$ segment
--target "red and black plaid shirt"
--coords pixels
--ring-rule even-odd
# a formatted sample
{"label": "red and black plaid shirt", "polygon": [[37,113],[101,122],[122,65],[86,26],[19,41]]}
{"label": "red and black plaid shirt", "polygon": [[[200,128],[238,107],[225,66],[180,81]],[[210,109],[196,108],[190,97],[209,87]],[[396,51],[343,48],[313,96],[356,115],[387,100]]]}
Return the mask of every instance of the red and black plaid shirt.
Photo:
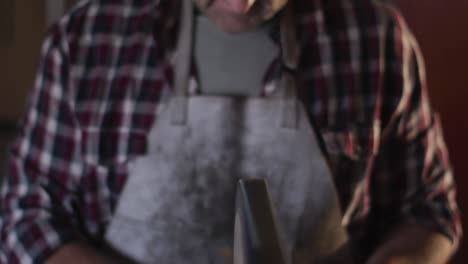
{"label": "red and black plaid shirt", "polygon": [[[129,161],[145,153],[147,131],[152,127],[159,100],[163,92],[171,89],[171,68],[166,56],[174,40],[177,16],[172,11],[172,0],[83,0],[51,29],[43,45],[39,69],[27,110],[18,136],[11,149],[8,172],[1,191],[0,212],[0,263],[41,263],[56,249],[70,240],[85,239],[96,246],[100,244],[126,179]],[[423,63],[415,41],[398,11],[390,6],[355,0],[295,0],[298,30],[302,47],[301,67],[297,74],[305,104],[321,137],[330,161],[344,211],[343,223],[347,226],[357,250],[365,255],[369,254],[393,225],[403,221],[415,221],[445,235],[457,244],[461,235],[460,219],[456,204],[453,177],[439,121],[429,105]]]}

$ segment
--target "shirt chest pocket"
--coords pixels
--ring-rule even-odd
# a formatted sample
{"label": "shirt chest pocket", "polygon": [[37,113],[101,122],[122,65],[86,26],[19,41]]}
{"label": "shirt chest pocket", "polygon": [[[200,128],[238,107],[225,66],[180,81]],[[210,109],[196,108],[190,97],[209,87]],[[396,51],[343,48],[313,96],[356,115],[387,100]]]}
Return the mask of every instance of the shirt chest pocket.
{"label": "shirt chest pocket", "polygon": [[103,129],[87,128],[82,131],[82,143],[83,157],[88,164],[107,166],[105,167],[121,164],[137,156],[144,155],[146,152],[146,133],[143,131],[130,131],[127,129]]}

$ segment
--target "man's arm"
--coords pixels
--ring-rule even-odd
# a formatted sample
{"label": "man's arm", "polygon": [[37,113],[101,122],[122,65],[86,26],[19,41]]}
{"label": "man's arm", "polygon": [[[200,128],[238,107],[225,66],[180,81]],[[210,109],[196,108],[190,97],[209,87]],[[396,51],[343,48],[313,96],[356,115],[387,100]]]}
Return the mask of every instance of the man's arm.
{"label": "man's arm", "polygon": [[430,264],[447,263],[454,252],[455,249],[450,240],[446,237],[440,234],[430,230],[420,225],[412,223],[404,223],[397,227],[383,243],[383,244],[367,262],[369,264]]}
{"label": "man's arm", "polygon": [[130,264],[134,262],[109,250],[107,250],[104,252],[99,252],[88,245],[84,243],[80,242],[70,242],[62,247],[47,260],[45,264],[61,264],[65,263],[70,264],[80,264],[84,263],[89,264]]}
{"label": "man's arm", "polygon": [[100,254],[95,250],[83,243],[77,242],[72,242],[63,246],[46,261],[46,264],[63,264],[61,263],[78,264],[84,263],[93,264],[106,264],[121,263],[112,258],[108,256],[104,256]]}
{"label": "man's arm", "polygon": [[374,208],[372,214],[380,222],[375,225],[386,233],[386,237],[378,239],[379,245],[368,263],[446,263],[457,248],[461,233],[460,219],[455,197],[455,184],[439,118],[430,106],[423,60],[415,40],[398,11],[390,7],[386,9],[391,19],[387,26],[384,59],[386,67],[383,94],[383,121],[385,125],[382,133],[380,157],[377,157],[372,183],[373,187],[372,195]]}
{"label": "man's arm", "polygon": [[97,255],[88,247],[73,241],[79,241],[80,237],[76,223],[84,219],[76,219],[77,192],[84,165],[81,160],[80,133],[71,105],[68,90],[69,71],[68,58],[64,46],[63,34],[57,24],[50,31],[42,47],[39,69],[29,102],[27,112],[21,123],[20,131],[10,151],[7,176],[5,175],[0,195],[0,263],[44,263],[53,254],[52,263],[110,263],[105,258]]}

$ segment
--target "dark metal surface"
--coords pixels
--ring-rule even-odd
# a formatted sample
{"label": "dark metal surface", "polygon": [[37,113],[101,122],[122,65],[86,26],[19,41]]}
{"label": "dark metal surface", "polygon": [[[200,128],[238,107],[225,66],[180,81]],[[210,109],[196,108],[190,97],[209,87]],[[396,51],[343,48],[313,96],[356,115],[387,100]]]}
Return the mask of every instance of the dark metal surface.
{"label": "dark metal surface", "polygon": [[275,214],[275,210],[270,197],[266,180],[262,179],[251,179],[247,180],[240,180],[238,184],[236,207],[236,216],[239,219],[236,222],[235,240],[242,240],[234,242],[235,247],[241,247],[234,250],[236,254],[234,264],[284,264],[289,263],[281,236],[280,228]]}

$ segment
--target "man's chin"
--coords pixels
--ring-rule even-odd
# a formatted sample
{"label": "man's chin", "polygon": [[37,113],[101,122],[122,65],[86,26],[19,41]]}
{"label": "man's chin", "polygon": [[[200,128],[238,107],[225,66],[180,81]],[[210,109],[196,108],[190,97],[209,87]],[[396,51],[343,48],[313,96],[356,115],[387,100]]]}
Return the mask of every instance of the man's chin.
{"label": "man's chin", "polygon": [[208,16],[215,25],[221,30],[228,33],[239,33],[251,31],[258,27],[262,22],[263,21],[256,21],[256,19],[248,18],[241,18],[229,16],[219,17],[221,16],[212,16],[210,17],[208,13]]}
{"label": "man's chin", "polygon": [[224,32],[233,34],[237,34],[245,32],[251,31],[256,28],[252,26],[240,25],[235,25],[229,24],[231,25],[218,25],[218,28]]}

